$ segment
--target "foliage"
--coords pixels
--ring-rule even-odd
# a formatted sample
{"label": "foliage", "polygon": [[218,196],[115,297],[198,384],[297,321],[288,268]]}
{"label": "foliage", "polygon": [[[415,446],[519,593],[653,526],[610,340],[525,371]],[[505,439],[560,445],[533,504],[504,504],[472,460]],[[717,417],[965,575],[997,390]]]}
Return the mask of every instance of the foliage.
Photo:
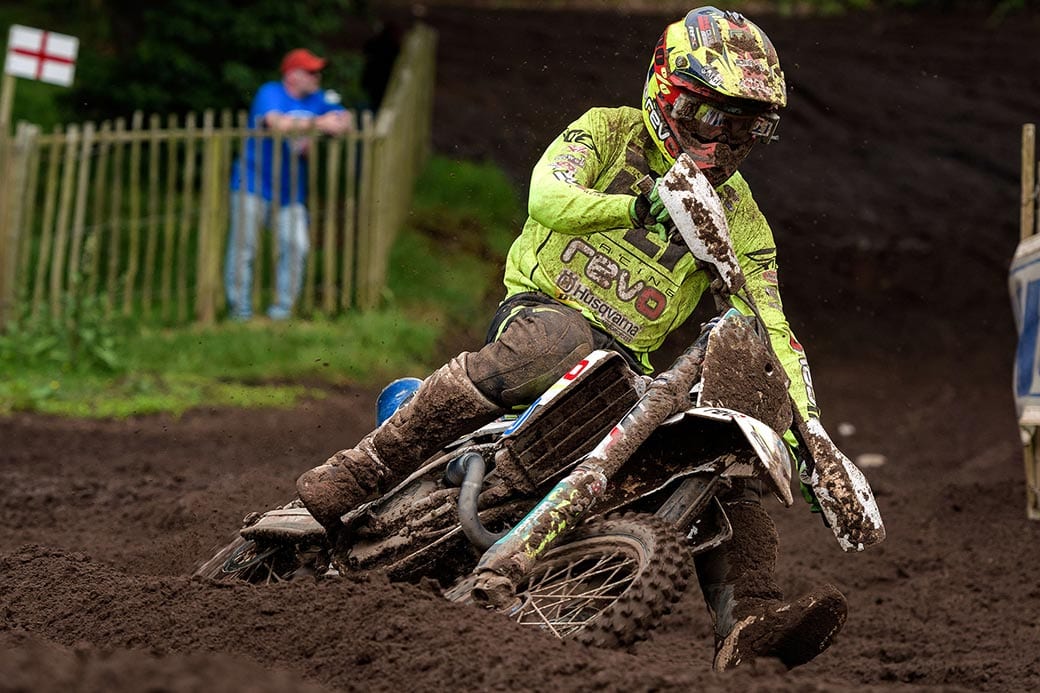
{"label": "foliage", "polygon": [[106,317],[99,298],[93,297],[76,297],[72,294],[66,294],[63,300],[62,314],[67,318],[56,319],[48,315],[33,315],[27,311],[7,325],[0,337],[0,375],[10,377],[18,371],[54,368],[62,372],[86,372],[119,373],[123,367],[119,354],[119,345],[122,339],[120,326]]}
{"label": "foliage", "polygon": [[77,298],[71,293],[64,296],[61,314],[69,317],[57,319],[48,314],[34,315],[26,309],[20,316],[9,322],[0,334],[0,413],[12,409],[39,409],[41,404],[54,398],[61,386],[61,379],[97,375],[112,377],[122,372],[119,344],[122,336],[118,325],[106,318],[99,299],[92,297]]}

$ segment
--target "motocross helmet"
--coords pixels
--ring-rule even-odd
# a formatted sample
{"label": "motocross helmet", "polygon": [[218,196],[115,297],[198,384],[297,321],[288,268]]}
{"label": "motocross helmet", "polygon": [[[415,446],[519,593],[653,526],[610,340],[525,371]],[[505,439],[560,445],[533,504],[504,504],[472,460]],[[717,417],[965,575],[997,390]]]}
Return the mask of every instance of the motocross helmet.
{"label": "motocross helmet", "polygon": [[684,19],[668,26],[656,45],[643,93],[643,119],[649,134],[670,165],[684,152],[690,155],[712,184],[718,186],[732,175],[757,141],[774,139],[779,119],[777,111],[786,105],[786,84],[775,49],[761,29],[738,13],[704,6],[690,11]]}

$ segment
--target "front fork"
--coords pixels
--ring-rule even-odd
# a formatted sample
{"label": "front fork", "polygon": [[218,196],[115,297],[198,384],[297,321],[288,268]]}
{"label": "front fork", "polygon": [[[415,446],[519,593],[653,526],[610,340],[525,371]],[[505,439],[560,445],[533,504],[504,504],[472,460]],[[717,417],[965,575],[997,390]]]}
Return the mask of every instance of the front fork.
{"label": "front fork", "polygon": [[538,558],[555,545],[563,534],[575,525],[604,494],[613,475],[667,418],[688,404],[690,390],[699,377],[712,325],[709,325],[692,345],[665,371],[651,382],[644,394],[629,411],[571,473],[558,483],[540,503],[511,530],[483,554],[474,571],[472,595],[475,600],[500,609],[515,601],[516,586],[527,575]]}

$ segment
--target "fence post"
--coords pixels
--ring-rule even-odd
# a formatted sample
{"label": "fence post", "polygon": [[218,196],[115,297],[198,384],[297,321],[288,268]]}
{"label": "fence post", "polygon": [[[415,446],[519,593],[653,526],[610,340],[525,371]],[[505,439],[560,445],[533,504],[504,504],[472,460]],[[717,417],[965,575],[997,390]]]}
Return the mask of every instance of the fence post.
{"label": "fence post", "polygon": [[339,180],[339,162],[345,139],[341,137],[329,139],[326,154],[326,194],[324,214],[322,215],[323,263],[322,313],[329,317],[335,312],[336,300],[336,260],[337,254],[336,191]]}
{"label": "fence post", "polygon": [[87,241],[90,251],[87,286],[86,290],[92,296],[96,295],[100,281],[101,267],[101,259],[104,235],[105,189],[109,165],[108,161],[110,151],[112,147],[112,121],[103,121],[98,134],[98,157],[93,184],[92,233]]}
{"label": "fence post", "polygon": [[110,183],[111,190],[110,201],[110,233],[109,237],[106,279],[105,306],[106,316],[111,316],[116,306],[117,287],[121,250],[123,174],[126,123],[124,118],[116,118],[112,136],[113,156]]}
{"label": "fence post", "polygon": [[0,76],[0,177],[0,255],[0,330],[4,327],[13,302],[15,290],[14,271],[16,264],[17,244],[13,244],[11,212],[11,204],[14,193],[11,187],[14,143],[10,135],[10,121],[14,98],[15,76],[6,73]]}
{"label": "fence post", "polygon": [[[1022,127],[1020,240],[1024,240],[1039,232],[1036,210],[1038,197],[1037,182],[1037,163],[1035,153],[1035,124],[1027,124]],[[1024,453],[1027,519],[1040,520],[1040,443],[1037,425],[1022,425]]]}
{"label": "fence post", "polygon": [[381,139],[375,131],[373,118],[371,112],[365,111],[362,115],[360,176],[358,197],[357,234],[355,271],[356,303],[363,310],[368,310],[375,306],[377,298],[373,295],[375,290],[372,284],[372,268],[374,237],[378,231],[375,227],[376,219],[375,202],[377,191],[374,179],[374,162]]}
{"label": "fence post", "polygon": [[177,242],[177,252],[176,320],[182,323],[188,321],[188,259],[189,241],[192,225],[192,214],[194,210],[194,183],[196,176],[196,158],[197,122],[195,113],[191,112],[186,115],[184,127],[185,149],[185,167],[181,173],[182,179],[180,221]]}
{"label": "fence post", "polygon": [[13,275],[16,279],[15,296],[17,301],[28,302],[31,275],[30,266],[33,244],[33,233],[36,209],[37,187],[41,162],[39,143],[40,130],[38,126],[23,122],[19,127],[25,131],[19,134],[19,138],[24,135],[25,139],[25,153],[23,159],[26,173],[22,195],[14,204],[12,211],[16,220],[15,226],[21,237],[17,250],[18,262]]}
{"label": "fence post", "polygon": [[210,325],[215,322],[217,281],[216,276],[219,272],[218,250],[219,236],[216,230],[219,222],[220,204],[222,185],[220,178],[222,145],[214,129],[214,111],[206,110],[203,115],[203,153],[199,210],[196,293],[196,319],[204,325]]}
{"label": "fence post", "polygon": [[141,138],[143,127],[143,113],[138,110],[133,113],[131,121],[128,193],[129,202],[128,237],[129,241],[123,299],[123,314],[129,316],[132,312],[140,260],[140,180]]}
{"label": "fence post", "polygon": [[1021,169],[1021,199],[1020,222],[1020,240],[1024,240],[1037,232],[1035,221],[1035,212],[1037,195],[1036,182],[1035,137],[1035,124],[1024,124],[1022,130]]}
{"label": "fence post", "polygon": [[173,287],[176,261],[175,244],[177,225],[176,201],[178,163],[177,150],[177,142],[173,135],[179,128],[179,120],[177,114],[168,114],[167,119],[166,158],[166,183],[163,195],[163,235],[160,286],[160,317],[163,322],[173,321],[174,310]]}
{"label": "fence post", "polygon": [[64,159],[54,241],[50,280],[50,294],[51,314],[54,319],[62,318],[62,298],[65,285],[63,278],[65,263],[70,260],[68,256],[69,227],[72,203],[73,190],[77,161],[77,151],[79,146],[81,129],[76,125],[70,125],[66,133]]}
{"label": "fence post", "polygon": [[152,304],[154,291],[155,265],[157,252],[160,207],[159,209],[159,172],[160,142],[159,138],[160,120],[158,114],[152,114],[149,119],[148,130],[148,176],[146,236],[142,301],[142,315],[150,319],[154,312]]}
{"label": "fence post", "polygon": [[[362,131],[357,131],[346,139],[345,144],[344,177],[344,199],[342,229],[342,252],[340,278],[340,310],[345,311],[354,305],[356,292],[357,234],[360,195],[359,190],[359,148],[361,144]],[[354,121],[361,124],[365,114],[361,113]]]}
{"label": "fence post", "polygon": [[6,127],[0,135],[0,186],[0,331],[14,315],[14,307],[18,297],[18,284],[23,278],[18,270],[24,263],[19,262],[19,249],[24,245],[21,241],[23,208],[25,199],[26,180],[30,175],[29,166],[31,145],[32,127],[26,123],[20,123],[13,141],[7,134]]}
{"label": "fence post", "polygon": [[58,192],[59,152],[63,130],[61,126],[56,126],[53,135],[48,140],[49,149],[47,159],[47,169],[42,216],[42,225],[33,285],[32,300],[32,317],[36,317],[41,309],[45,298],[46,273],[49,263],[53,231],[54,210],[56,205],[55,200]]}
{"label": "fence post", "polygon": [[13,270],[15,266],[14,258],[16,247],[12,245],[12,239],[8,231],[11,225],[9,218],[11,192],[8,187],[12,144],[7,134],[6,123],[0,122],[0,177],[0,236],[0,330],[4,327],[14,301],[14,285]]}
{"label": "fence post", "polygon": [[71,247],[67,269],[67,284],[74,293],[82,290],[82,279],[84,274],[82,266],[82,250],[85,227],[86,206],[88,194],[88,187],[91,171],[91,152],[96,138],[95,125],[91,122],[84,124],[79,158],[80,160],[76,188],[72,227],[72,236]]}

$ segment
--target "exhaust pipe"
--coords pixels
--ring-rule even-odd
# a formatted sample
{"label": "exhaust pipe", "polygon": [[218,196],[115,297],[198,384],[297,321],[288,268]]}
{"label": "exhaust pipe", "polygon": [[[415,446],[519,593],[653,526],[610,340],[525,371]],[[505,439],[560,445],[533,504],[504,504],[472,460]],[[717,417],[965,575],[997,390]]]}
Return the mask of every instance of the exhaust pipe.
{"label": "exhaust pipe", "polygon": [[458,472],[462,472],[461,488],[457,503],[458,517],[464,533],[471,543],[482,551],[486,551],[508,532],[492,533],[483,526],[478,516],[478,498],[483,485],[486,466],[484,458],[478,452],[469,452],[449,464],[449,480],[458,479]]}

